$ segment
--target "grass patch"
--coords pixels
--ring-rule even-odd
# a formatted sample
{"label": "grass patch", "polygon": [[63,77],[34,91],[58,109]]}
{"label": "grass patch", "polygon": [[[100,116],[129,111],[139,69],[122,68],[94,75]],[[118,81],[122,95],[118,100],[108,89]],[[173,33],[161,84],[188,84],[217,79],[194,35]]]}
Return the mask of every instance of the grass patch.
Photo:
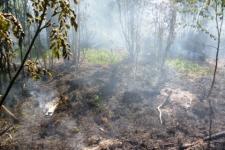
{"label": "grass patch", "polygon": [[196,63],[191,62],[187,60],[176,58],[178,59],[171,59],[167,60],[167,65],[172,68],[173,68],[177,71],[185,74],[191,76],[200,76],[209,75],[211,72],[211,70],[207,67],[202,66]]}
{"label": "grass patch", "polygon": [[[54,54],[52,50],[48,49],[50,50],[46,49],[42,51],[39,51],[37,55],[37,51],[33,49],[30,54],[31,58],[32,58],[36,59],[37,57],[42,58],[42,57],[46,59],[51,58],[53,55],[53,58],[57,58]],[[15,56],[20,58],[21,57],[21,53],[20,49],[16,49],[15,52]],[[22,50],[23,58],[26,53],[26,50],[22,49],[24,50]],[[62,56],[62,52],[60,50],[59,53],[60,57]]]}
{"label": "grass patch", "polygon": [[86,52],[85,57],[88,62],[92,64],[97,64],[101,65],[114,64],[118,63],[123,60],[123,59],[125,55],[123,55],[119,53],[115,53],[111,51],[107,50],[101,50],[90,49],[86,50]]}

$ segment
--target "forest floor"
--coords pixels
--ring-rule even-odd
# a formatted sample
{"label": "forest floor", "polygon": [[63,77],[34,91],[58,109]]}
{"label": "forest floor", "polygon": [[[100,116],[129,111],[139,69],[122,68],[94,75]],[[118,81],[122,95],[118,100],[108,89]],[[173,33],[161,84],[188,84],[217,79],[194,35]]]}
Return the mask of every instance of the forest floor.
{"label": "forest floor", "polygon": [[[208,136],[209,122],[209,112],[208,101],[204,99],[211,82],[212,75],[208,74],[200,76],[191,76],[177,71],[168,67],[164,72],[164,76],[160,77],[158,85],[149,79],[153,76],[149,64],[139,64],[136,70],[132,69],[131,65],[122,63],[111,65],[102,65],[84,64],[78,72],[74,72],[74,66],[59,65],[56,72],[62,72],[47,82],[37,81],[28,81],[30,86],[27,90],[29,94],[23,97],[19,96],[16,98],[21,100],[15,108],[16,115],[19,117],[20,122],[15,124],[9,121],[8,117],[1,118],[0,123],[2,130],[12,123],[12,127],[7,133],[0,137],[1,142],[0,149],[19,149],[23,150],[26,149],[79,150],[103,150],[107,149],[118,150],[125,150],[182,149],[205,149],[208,142],[203,139]],[[225,76],[220,67],[217,78],[217,81],[213,92],[210,98],[213,102],[213,107],[214,111],[213,120],[212,133],[225,131],[225,83]],[[53,115],[46,116],[45,111],[45,105],[50,101],[58,99],[58,105]],[[220,138],[212,142],[213,149],[224,149],[225,145],[225,138]],[[162,115],[161,122],[158,107],[160,106]]]}

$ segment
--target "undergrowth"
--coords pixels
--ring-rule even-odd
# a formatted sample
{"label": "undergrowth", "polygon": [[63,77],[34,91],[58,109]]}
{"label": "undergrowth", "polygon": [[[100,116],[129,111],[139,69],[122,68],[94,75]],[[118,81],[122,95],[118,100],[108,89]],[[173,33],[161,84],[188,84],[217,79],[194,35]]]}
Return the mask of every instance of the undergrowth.
{"label": "undergrowth", "polygon": [[105,65],[112,64],[116,64],[120,62],[124,59],[125,55],[123,54],[113,52],[108,50],[94,49],[89,49],[85,50],[85,57],[88,62],[89,63],[94,64]]}
{"label": "undergrowth", "polygon": [[172,68],[181,73],[183,73],[190,76],[201,76],[208,75],[212,72],[211,71],[209,68],[198,64],[190,61],[178,58],[174,59],[171,59],[167,60],[167,65]]}

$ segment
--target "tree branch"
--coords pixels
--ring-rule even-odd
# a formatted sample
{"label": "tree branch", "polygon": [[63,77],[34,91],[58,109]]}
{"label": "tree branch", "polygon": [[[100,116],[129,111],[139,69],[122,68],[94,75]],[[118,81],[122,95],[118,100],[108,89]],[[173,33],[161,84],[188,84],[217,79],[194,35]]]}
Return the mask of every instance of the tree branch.
{"label": "tree branch", "polygon": [[29,55],[32,49],[36,39],[41,31],[41,28],[43,27],[41,27],[44,20],[45,15],[47,10],[47,4],[44,8],[43,12],[41,16],[41,20],[39,22],[37,29],[33,38],[31,42],[30,46],[29,46],[27,51],[19,68],[15,75],[10,82],[6,90],[6,91],[3,96],[1,100],[0,101],[0,106],[2,106],[8,95],[15,82],[18,77],[20,73],[23,69],[25,63],[28,58]]}
{"label": "tree branch", "polygon": [[[223,12],[224,14],[224,9],[222,4],[220,5],[218,1],[215,1],[216,5],[215,11],[216,15],[216,21],[217,37],[218,35],[217,42],[217,46],[215,67],[214,68],[213,79],[208,93],[206,98],[208,99],[209,109],[209,132],[208,149],[212,148],[211,147],[211,143],[212,129],[212,118],[214,111],[213,113],[212,101],[208,98],[210,97],[214,87],[216,80],[216,75],[218,68],[219,55],[221,42],[221,37],[223,21],[224,16]],[[219,16],[218,14],[218,10],[219,12],[218,6],[222,6],[221,7],[221,12],[222,16]],[[219,21],[220,18],[220,23]]]}

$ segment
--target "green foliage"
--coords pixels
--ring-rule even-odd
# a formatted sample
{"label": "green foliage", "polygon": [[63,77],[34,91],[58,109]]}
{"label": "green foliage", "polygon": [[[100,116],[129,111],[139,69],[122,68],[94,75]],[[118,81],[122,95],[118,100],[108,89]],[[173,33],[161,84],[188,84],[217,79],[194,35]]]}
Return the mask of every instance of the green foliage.
{"label": "green foliage", "polygon": [[[50,48],[53,52],[56,57],[59,58],[61,53],[64,58],[69,58],[70,54],[70,46],[68,42],[68,31],[71,25],[72,26],[77,30],[78,24],[77,26],[76,19],[76,15],[74,11],[72,10],[71,5],[69,0],[32,0],[32,5],[34,9],[34,15],[32,15],[28,13],[28,21],[30,24],[34,23],[39,25],[45,22],[47,22],[39,29],[41,30],[44,28],[51,28],[50,37]],[[48,20],[46,19],[47,9],[51,9],[52,13],[50,19]],[[53,23],[52,20],[53,18],[57,18],[58,23]],[[76,0],[75,3],[79,2]]]}
{"label": "green foliage", "polygon": [[10,25],[10,21],[7,19],[1,14],[0,15],[0,31],[5,32],[7,32],[9,29]]}
{"label": "green foliage", "polygon": [[56,51],[52,50],[54,51],[50,50],[46,50],[43,54],[42,56],[47,59],[52,58],[52,57],[55,58],[62,57],[62,52],[58,50],[59,51]]}
{"label": "green foliage", "polygon": [[25,68],[26,68],[29,75],[35,80],[37,80],[41,78],[41,76],[45,75],[49,77],[52,77],[52,73],[49,71],[41,67],[40,66],[37,61],[32,60],[28,60],[27,62],[26,60]]}
{"label": "green foliage", "polygon": [[100,113],[100,112],[104,111],[103,100],[101,96],[97,94],[93,95],[93,97],[88,101],[88,105],[92,108],[93,108],[93,109],[96,113]]}
{"label": "green foliage", "polygon": [[94,94],[94,98],[92,102],[91,102],[95,112],[96,113],[98,114],[102,112],[106,112],[107,111],[105,107],[104,108],[103,100],[101,96],[96,94],[95,96]]}
{"label": "green foliage", "polygon": [[12,14],[8,13],[1,13],[0,11],[0,61],[0,69],[4,71],[5,72],[10,70],[10,66],[14,64],[12,64],[12,59],[13,59],[15,55],[13,49],[13,45],[12,36],[10,33],[12,32],[15,38],[17,38],[19,42],[19,45],[21,45],[22,38],[24,37],[24,33],[22,27],[20,23]]}
{"label": "green foliage", "polygon": [[86,51],[86,56],[85,56],[87,61],[90,63],[95,64],[107,65],[108,64],[115,64],[120,62],[124,57],[126,56],[118,53],[114,53],[108,50],[99,50],[93,49],[89,49],[87,50]]}
{"label": "green foliage", "polygon": [[197,25],[192,24],[192,25],[187,24],[183,24],[183,28],[190,27],[197,30],[202,31],[200,32],[204,33],[210,37],[211,39],[216,41],[217,39],[217,37],[211,33],[198,22],[197,21]]}
{"label": "green foliage", "polygon": [[[33,9],[33,13],[31,14],[27,13],[28,23],[34,27],[36,27],[36,30],[34,36],[31,40],[30,46],[28,44],[28,49],[25,53],[22,63],[22,67],[25,63],[25,66],[29,74],[35,79],[40,78],[40,75],[45,74],[51,75],[49,72],[39,66],[36,61],[30,60],[26,61],[29,55],[32,54],[32,50],[34,45],[34,43],[37,37],[43,29],[50,28],[50,48],[52,51],[52,56],[59,58],[60,57],[69,58],[70,52],[70,47],[68,43],[68,32],[71,26],[77,29],[76,16],[75,12],[72,10],[70,0],[31,0]],[[23,31],[22,26],[19,22],[16,17],[11,14],[7,13],[0,13],[0,43],[0,53],[0,60],[4,60],[0,62],[0,67],[5,66],[5,70],[9,71],[10,63],[13,62],[12,56],[14,56],[14,48],[10,32],[19,40],[19,47],[22,48],[22,40],[24,36],[24,32]],[[46,17],[49,9],[54,13],[50,17]],[[73,1],[76,3],[79,1]],[[54,18],[54,23],[52,21]],[[20,70],[21,71],[21,66]]]}
{"label": "green foliage", "polygon": [[184,3],[191,4],[195,4],[199,1],[197,0],[174,0],[174,2],[179,3],[183,2]]}
{"label": "green foliage", "polygon": [[[22,27],[22,26],[18,20],[11,14],[7,13],[1,13],[0,11],[0,39],[2,43],[3,41],[5,43],[8,48],[12,49],[13,42],[12,42],[9,31],[12,30],[13,35],[17,38],[19,38],[17,39],[23,38],[24,34]],[[1,42],[1,47],[3,45]]]}
{"label": "green foliage", "polygon": [[208,75],[212,72],[211,71],[209,68],[205,67],[202,66],[196,63],[191,62],[187,60],[181,59],[177,58],[179,59],[170,59],[166,61],[168,62],[166,62],[168,66],[172,68],[181,73],[183,73],[190,76],[201,76]]}
{"label": "green foliage", "polygon": [[181,23],[186,25],[184,25],[184,27],[188,26],[198,30],[204,33],[214,40],[218,40],[218,37],[213,34],[215,33],[210,33],[210,30],[203,26],[205,25],[200,22],[206,20],[210,21],[214,21],[217,23],[223,23],[224,11],[225,4],[225,0],[190,0],[186,1],[182,0],[176,0],[176,3],[182,4],[183,7],[178,7],[180,13],[188,13],[194,15],[192,16],[196,16],[195,21],[193,22]]}
{"label": "green foliage", "polygon": [[100,106],[102,102],[102,98],[98,95],[95,95],[94,99],[94,103],[96,107],[99,107]]}

